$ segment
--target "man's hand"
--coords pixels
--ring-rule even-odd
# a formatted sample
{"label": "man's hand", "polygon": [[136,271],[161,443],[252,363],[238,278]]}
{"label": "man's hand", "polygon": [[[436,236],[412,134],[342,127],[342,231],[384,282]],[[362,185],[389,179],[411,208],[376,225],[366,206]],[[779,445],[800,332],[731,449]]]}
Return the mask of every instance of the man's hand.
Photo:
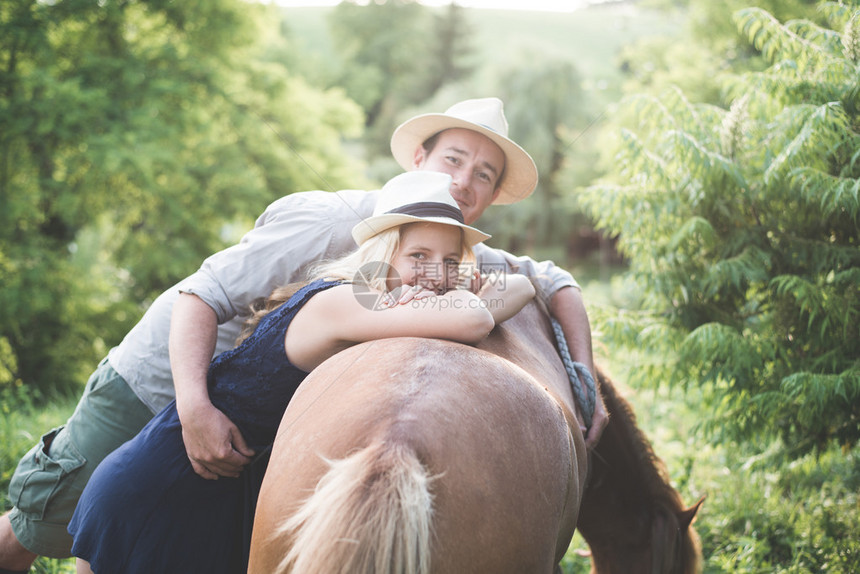
{"label": "man's hand", "polygon": [[585,436],[585,443],[588,450],[593,449],[597,444],[609,420],[599,388],[599,382],[595,381],[598,386],[596,390],[595,403],[594,412],[592,416],[591,426]]}
{"label": "man's hand", "polygon": [[247,445],[238,428],[220,411],[210,404],[208,407],[199,407],[182,421],[182,435],[188,457],[195,472],[205,479],[217,479],[222,476],[227,477],[238,477],[243,467],[248,464],[255,453]]}
{"label": "man's hand", "polygon": [[600,392],[599,383],[592,355],[591,330],[581,293],[578,288],[570,287],[564,287],[556,292],[551,299],[549,304],[552,315],[559,321],[567,341],[570,354],[573,360],[583,363],[595,379],[596,391],[594,412],[592,416],[592,423],[585,437],[587,449],[593,449],[597,444],[602,433],[608,422],[608,415]]}

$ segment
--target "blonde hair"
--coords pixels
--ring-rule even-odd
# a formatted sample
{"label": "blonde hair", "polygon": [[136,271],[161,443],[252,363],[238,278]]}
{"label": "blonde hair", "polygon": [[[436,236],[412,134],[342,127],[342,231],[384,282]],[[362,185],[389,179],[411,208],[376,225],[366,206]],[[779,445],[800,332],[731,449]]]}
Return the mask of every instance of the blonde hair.
{"label": "blonde hair", "polygon": [[[415,223],[406,223],[381,232],[367,239],[354,251],[337,259],[320,262],[309,269],[306,281],[291,283],[274,289],[267,299],[260,298],[251,305],[251,315],[244,325],[237,341],[238,345],[251,334],[265,315],[279,307],[309,282],[320,279],[339,280],[365,286],[373,290],[384,293],[388,291],[388,271],[400,246],[402,236],[406,229]],[[460,273],[462,279],[464,266],[475,262],[474,252],[467,242],[461,229],[460,256]]]}
{"label": "blonde hair", "polygon": [[387,267],[391,265],[400,246],[402,231],[406,229],[409,223],[385,230],[371,237],[365,241],[354,251],[337,259],[321,262],[311,267],[307,275],[311,281],[324,278],[335,280],[351,281],[366,285],[372,289],[382,292],[387,292]]}

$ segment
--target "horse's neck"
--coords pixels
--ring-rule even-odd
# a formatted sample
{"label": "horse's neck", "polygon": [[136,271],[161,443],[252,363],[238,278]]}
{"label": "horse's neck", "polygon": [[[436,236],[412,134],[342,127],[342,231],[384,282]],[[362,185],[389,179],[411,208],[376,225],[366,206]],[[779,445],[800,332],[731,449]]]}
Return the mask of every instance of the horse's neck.
{"label": "horse's neck", "polygon": [[573,398],[568,377],[558,353],[554,334],[547,314],[535,301],[525,307],[513,317],[497,326],[478,347],[505,358],[523,369],[554,394],[573,411]]}

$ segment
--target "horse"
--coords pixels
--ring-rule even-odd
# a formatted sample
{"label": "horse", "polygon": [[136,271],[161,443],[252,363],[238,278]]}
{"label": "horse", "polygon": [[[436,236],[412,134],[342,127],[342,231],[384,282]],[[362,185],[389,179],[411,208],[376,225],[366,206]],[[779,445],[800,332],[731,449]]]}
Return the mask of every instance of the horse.
{"label": "horse", "polygon": [[[415,338],[383,339],[354,346],[328,359],[310,374],[293,397],[280,425],[259,495],[250,549],[248,574],[297,573],[556,573],[577,526],[593,541],[595,572],[616,572],[612,551],[635,552],[627,561],[662,565],[652,573],[694,572],[699,555],[693,550],[678,552],[661,541],[650,542],[639,526],[667,520],[661,513],[648,514],[650,501],[637,499],[638,507],[614,504],[606,486],[627,468],[601,469],[597,491],[601,498],[581,515],[590,465],[567,374],[556,350],[549,319],[536,302],[496,328],[477,348],[447,341]],[[685,550],[696,536],[685,515],[678,520],[679,547]],[[655,465],[656,458],[634,456],[636,464]],[[638,543],[620,541],[628,530]],[[632,516],[631,509],[647,511],[642,517]],[[676,493],[677,508],[669,511],[685,512]],[[612,386],[608,378],[599,373],[600,383]],[[653,485],[674,492],[667,482]],[[611,522],[618,533],[600,527]],[[613,415],[605,432],[618,423]]]}

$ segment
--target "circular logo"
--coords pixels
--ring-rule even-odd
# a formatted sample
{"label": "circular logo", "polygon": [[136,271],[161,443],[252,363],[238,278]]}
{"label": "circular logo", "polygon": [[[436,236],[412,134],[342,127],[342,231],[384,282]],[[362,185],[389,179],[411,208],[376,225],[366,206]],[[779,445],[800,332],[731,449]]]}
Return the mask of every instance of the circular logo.
{"label": "circular logo", "polygon": [[356,272],[353,278],[352,285],[354,295],[357,301],[365,308],[369,310],[379,310],[387,308],[382,301],[388,296],[370,286],[379,281],[384,281],[392,279],[396,280],[400,277],[397,272],[392,266],[385,262],[368,262],[361,266]]}

